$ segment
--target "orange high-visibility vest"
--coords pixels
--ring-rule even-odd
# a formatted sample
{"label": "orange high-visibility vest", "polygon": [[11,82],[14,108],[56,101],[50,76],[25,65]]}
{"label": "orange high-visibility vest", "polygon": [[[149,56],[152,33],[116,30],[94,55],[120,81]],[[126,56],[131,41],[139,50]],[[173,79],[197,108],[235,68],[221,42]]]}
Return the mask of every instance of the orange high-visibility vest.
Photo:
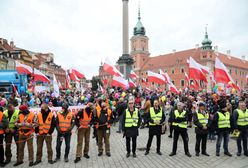
{"label": "orange high-visibility vest", "polygon": [[[107,121],[109,122],[110,121],[111,113],[112,113],[110,109],[107,109],[107,115],[108,113]],[[100,118],[101,110],[100,108],[98,111],[97,109],[97,117]],[[100,127],[99,126],[99,123],[97,123],[96,128]],[[107,124],[107,128],[110,128],[110,124]]]}
{"label": "orange high-visibility vest", "polygon": [[48,133],[50,129],[53,116],[53,112],[49,112],[48,116],[47,117],[45,123],[43,120],[42,113],[40,112],[39,111],[38,116],[39,130],[39,134],[46,134]]}
{"label": "orange high-visibility vest", "polygon": [[[3,118],[4,117],[3,112],[0,112],[0,124],[2,122]],[[2,129],[0,129],[0,134],[4,134],[4,130]]]}
{"label": "orange high-visibility vest", "polygon": [[67,117],[66,115],[66,119],[63,115],[64,114],[58,113],[57,112],[58,116],[59,126],[61,131],[64,132],[68,131],[71,125],[72,118],[73,116],[72,112],[68,112]]}
{"label": "orange high-visibility vest", "polygon": [[80,124],[81,128],[89,128],[89,125],[92,118],[92,111],[88,117],[88,115],[86,111],[84,110],[83,114],[83,118],[80,119]]}
{"label": "orange high-visibility vest", "polygon": [[[19,122],[21,123],[25,122],[26,123],[33,124],[34,114],[33,112],[30,112],[27,117],[25,115],[21,114],[19,116]],[[20,125],[20,129],[19,134],[24,135],[29,135],[33,133],[34,132],[34,128],[33,127],[21,126]],[[27,133],[26,130],[29,130]]]}

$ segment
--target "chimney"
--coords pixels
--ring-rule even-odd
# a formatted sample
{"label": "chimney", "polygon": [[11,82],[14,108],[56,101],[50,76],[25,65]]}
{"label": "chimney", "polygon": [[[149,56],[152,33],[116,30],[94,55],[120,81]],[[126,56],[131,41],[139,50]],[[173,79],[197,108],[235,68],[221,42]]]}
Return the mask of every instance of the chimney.
{"label": "chimney", "polygon": [[218,46],[216,46],[218,45],[214,46],[214,50],[217,54],[218,50]]}
{"label": "chimney", "polygon": [[175,53],[176,53],[176,49],[173,49],[172,52]]}
{"label": "chimney", "polygon": [[246,60],[246,56],[244,55],[241,56],[242,61],[245,61]]}
{"label": "chimney", "polygon": [[10,47],[13,48],[15,47],[14,42],[12,39],[10,42]]}
{"label": "chimney", "polygon": [[199,48],[199,44],[196,44],[195,47],[197,50]]}
{"label": "chimney", "polygon": [[231,54],[231,50],[227,50],[226,52],[229,57]]}

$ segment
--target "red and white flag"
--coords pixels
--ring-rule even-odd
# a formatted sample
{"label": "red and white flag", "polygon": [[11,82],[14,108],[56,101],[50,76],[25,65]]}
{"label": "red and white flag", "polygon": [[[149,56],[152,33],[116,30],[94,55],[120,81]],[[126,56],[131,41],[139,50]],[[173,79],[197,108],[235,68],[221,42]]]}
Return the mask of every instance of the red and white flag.
{"label": "red and white flag", "polygon": [[60,81],[58,81],[59,90],[60,88],[62,91],[63,88]]}
{"label": "red and white flag", "polygon": [[169,87],[169,91],[175,93],[175,94],[179,94],[179,91],[172,82],[171,84],[170,82]]}
{"label": "red and white flag", "polygon": [[33,70],[30,66],[23,64],[19,63],[21,62],[15,61],[16,67],[17,72],[20,74],[32,74]]}
{"label": "red and white flag", "polygon": [[123,76],[119,70],[112,64],[108,57],[105,59],[105,61],[103,66],[103,70],[114,76],[119,76],[123,77]]}
{"label": "red and white flag", "polygon": [[12,83],[13,93],[15,93],[15,95],[19,95],[17,90],[14,84],[15,83]]}
{"label": "red and white flag", "polygon": [[165,78],[162,74],[160,74],[150,71],[148,71],[148,80],[149,82],[153,82],[158,84],[162,84],[161,85],[166,83]]}
{"label": "red and white flag", "polygon": [[141,82],[144,83],[147,87],[149,84],[145,78],[143,78],[142,77]]}
{"label": "red and white flag", "polygon": [[189,78],[192,79],[201,80],[207,83],[207,80],[205,74],[202,72],[200,64],[195,61],[191,56],[189,59]]}
{"label": "red and white flag", "polygon": [[47,82],[50,83],[50,81],[47,77],[47,76],[40,72],[38,69],[34,68],[34,74],[33,72],[34,80],[35,81]]}
{"label": "red and white flag", "polygon": [[86,78],[85,77],[85,75],[76,70],[77,69],[71,68],[71,72],[75,75],[80,79]]}
{"label": "red and white flag", "polygon": [[66,72],[66,87],[67,89],[71,89],[70,80],[70,78],[67,71]]}
{"label": "red and white flag", "polygon": [[134,88],[138,87],[137,86],[129,77],[129,87]]}
{"label": "red and white flag", "polygon": [[189,87],[190,81],[190,80],[188,75],[185,71],[184,75],[185,73],[185,78],[187,82],[187,83]]}
{"label": "red and white flag", "polygon": [[139,78],[137,74],[132,70],[131,71],[129,75],[130,78],[135,79]]}
{"label": "red and white flag", "polygon": [[59,97],[60,93],[59,89],[59,85],[55,75],[53,73],[53,87],[54,91],[53,92],[56,98]]}
{"label": "red and white flag", "polygon": [[102,83],[106,86],[108,85],[108,81],[107,77],[103,77],[102,79]]}
{"label": "red and white flag", "polygon": [[202,64],[199,64],[203,73],[206,75],[210,73],[210,71],[209,67],[201,65]]}
{"label": "red and white flag", "polygon": [[163,72],[160,68],[160,73],[163,77],[164,76],[166,84],[170,84],[171,82],[171,80],[168,74],[168,73]]}
{"label": "red and white flag", "polygon": [[118,76],[113,76],[112,82],[112,86],[121,87],[126,90],[127,89],[129,88],[129,85],[127,80],[122,77]]}
{"label": "red and white flag", "polygon": [[248,75],[246,75],[246,82],[248,85]]}
{"label": "red and white flag", "polygon": [[70,68],[69,71],[69,76],[71,81],[74,81],[79,82],[80,81],[77,76],[72,70],[72,68]]}
{"label": "red and white flag", "polygon": [[104,88],[100,85],[100,90],[102,93],[106,93],[105,92]]}

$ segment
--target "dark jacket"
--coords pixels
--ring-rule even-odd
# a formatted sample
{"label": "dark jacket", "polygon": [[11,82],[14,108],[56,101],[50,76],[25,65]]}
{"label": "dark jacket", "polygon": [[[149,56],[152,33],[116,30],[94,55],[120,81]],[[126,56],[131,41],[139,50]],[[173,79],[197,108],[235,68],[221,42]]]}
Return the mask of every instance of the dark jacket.
{"label": "dark jacket", "polygon": [[[77,114],[75,120],[75,125],[78,127],[80,127],[80,119],[83,119],[84,115],[82,114],[84,114],[84,110],[80,110]],[[94,116],[92,111],[90,112],[88,112],[90,113],[86,112],[88,115],[89,117],[91,112],[92,114],[91,121],[90,120],[90,125],[93,125],[94,123]]]}
{"label": "dark jacket", "polygon": [[[138,130],[140,126],[141,121],[141,117],[139,111],[138,112],[138,123],[136,128],[135,126],[129,127],[125,127],[126,113],[126,109],[122,116],[122,121],[121,119],[122,123],[122,126],[124,134],[123,136],[130,137],[134,137],[139,135],[139,131]],[[131,113],[131,117],[133,113],[131,111],[130,115]],[[130,111],[130,109],[127,110]],[[137,108],[136,110],[138,110]]]}
{"label": "dark jacket", "polygon": [[[54,132],[55,126],[56,128],[55,116],[53,116],[52,119],[51,126],[48,132],[49,136],[50,135]],[[43,122],[45,122],[50,112],[50,111],[47,113],[42,113]],[[35,127],[35,133],[39,133],[39,127]],[[45,135],[44,133],[43,135]]]}
{"label": "dark jacket", "polygon": [[96,114],[94,119],[96,124],[100,124],[99,125],[98,129],[108,130],[111,128],[107,128],[107,125],[105,125],[106,123],[111,124],[113,124],[114,120],[113,113],[111,112],[110,120],[108,122],[108,115],[107,110],[105,110],[101,109],[101,110],[99,118],[97,114]]}
{"label": "dark jacket", "polygon": [[[183,122],[187,122],[188,120],[188,114],[187,112],[183,118],[178,118],[180,117],[176,118],[175,116],[175,112],[174,111],[170,113],[170,121],[171,123],[175,122],[179,123]],[[187,131],[187,128],[182,128],[177,126],[173,126],[174,130],[177,131]]]}
{"label": "dark jacket", "polygon": [[[8,127],[9,122],[6,116],[4,115],[3,114],[2,122],[0,122],[0,129],[4,130],[5,129]],[[3,113],[1,110],[0,113]]]}
{"label": "dark jacket", "polygon": [[[73,114],[72,116],[71,125],[68,131],[64,133],[71,133],[71,131],[73,128],[75,124],[75,118]],[[58,132],[58,134],[61,134],[62,132],[60,130],[58,116],[57,116],[55,120],[56,124],[56,128]],[[66,116],[68,113],[69,112],[64,112],[62,113],[65,118]]]}
{"label": "dark jacket", "polygon": [[[193,116],[193,121],[196,127],[195,128],[195,133],[198,134],[207,134],[208,133],[208,129],[204,130],[203,127],[203,126],[199,121],[198,116],[197,118],[197,113],[194,113]],[[207,128],[209,128],[211,120],[208,118],[208,121]],[[205,116],[207,114],[206,112]]]}
{"label": "dark jacket", "polygon": [[233,115],[233,127],[234,129],[238,129],[239,131],[243,131],[247,130],[248,127],[246,126],[239,126],[238,127],[237,122],[239,115],[237,110],[238,109],[234,110]]}
{"label": "dark jacket", "polygon": [[[232,120],[233,122],[232,117],[230,113],[230,122],[231,128],[218,128],[218,124],[219,116],[217,111],[215,115],[214,114],[213,122],[213,126],[214,126],[216,131],[219,132],[231,131],[233,123]],[[222,112],[224,115],[225,112],[221,110],[219,111]]]}
{"label": "dark jacket", "polygon": [[116,110],[116,111],[118,115],[118,117],[122,116],[122,115],[125,111],[127,107],[127,104],[124,102],[119,102],[121,103],[117,103]]}
{"label": "dark jacket", "polygon": [[[160,135],[162,132],[162,125],[158,125],[153,126],[149,125],[149,134],[152,135]],[[147,122],[150,123],[154,123],[153,119],[151,118],[150,111],[147,115]],[[162,117],[160,121],[160,124],[164,123],[165,121],[165,117],[163,109],[162,111]],[[154,109],[154,110],[156,114],[159,113],[160,109],[161,110],[160,106],[158,109]],[[153,106],[152,108],[154,108]]]}

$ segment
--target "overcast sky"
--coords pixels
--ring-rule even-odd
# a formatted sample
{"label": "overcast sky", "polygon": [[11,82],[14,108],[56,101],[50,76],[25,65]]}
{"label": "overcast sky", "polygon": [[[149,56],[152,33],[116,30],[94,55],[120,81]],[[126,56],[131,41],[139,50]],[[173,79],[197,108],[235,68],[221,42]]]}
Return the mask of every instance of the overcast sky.
{"label": "overcast sky", "polygon": [[[108,56],[114,63],[122,53],[122,0],[20,0],[0,0],[0,36],[9,40],[13,39],[17,46],[29,50],[37,52],[52,52],[55,56],[55,62],[61,65],[65,68],[75,67],[85,74],[88,79],[92,76],[98,74],[98,68],[101,62]],[[161,55],[170,52],[174,49],[178,51],[195,47],[196,44],[200,44],[204,36],[205,25],[208,24],[209,37],[213,42],[213,46],[218,45],[220,52],[226,53],[226,50],[231,50],[231,55],[239,57],[245,54],[248,59],[248,0],[150,0],[140,0],[142,22],[146,29],[146,35],[150,38],[149,47],[151,56]],[[133,32],[133,28],[137,22],[138,4],[139,0],[130,0],[129,5],[129,21],[130,39]]]}

